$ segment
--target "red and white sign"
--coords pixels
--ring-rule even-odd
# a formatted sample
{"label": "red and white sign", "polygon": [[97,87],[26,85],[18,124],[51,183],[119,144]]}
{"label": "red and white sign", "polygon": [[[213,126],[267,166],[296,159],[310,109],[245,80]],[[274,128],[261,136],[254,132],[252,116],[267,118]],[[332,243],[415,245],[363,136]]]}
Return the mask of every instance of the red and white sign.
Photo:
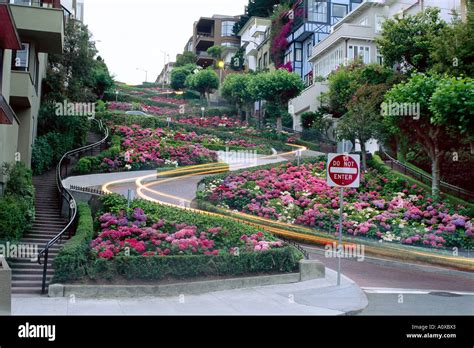
{"label": "red and white sign", "polygon": [[345,187],[354,188],[359,187],[360,183],[360,155],[338,154],[328,154],[327,177],[327,182],[329,186],[334,187]]}

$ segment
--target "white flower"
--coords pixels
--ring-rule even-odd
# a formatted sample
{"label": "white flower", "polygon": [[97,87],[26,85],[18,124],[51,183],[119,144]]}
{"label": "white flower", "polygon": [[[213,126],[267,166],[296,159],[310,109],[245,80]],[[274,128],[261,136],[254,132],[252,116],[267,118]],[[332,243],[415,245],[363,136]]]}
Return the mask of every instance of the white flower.
{"label": "white flower", "polygon": [[131,170],[132,166],[131,168],[131,165],[127,164],[126,166],[125,164],[125,169],[130,170]]}

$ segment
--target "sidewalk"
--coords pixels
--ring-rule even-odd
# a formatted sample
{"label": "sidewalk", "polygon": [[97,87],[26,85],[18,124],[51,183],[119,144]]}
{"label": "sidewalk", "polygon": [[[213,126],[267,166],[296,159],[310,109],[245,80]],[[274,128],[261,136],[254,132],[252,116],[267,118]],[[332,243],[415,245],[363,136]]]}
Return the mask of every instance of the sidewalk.
{"label": "sidewalk", "polygon": [[19,315],[340,315],[363,310],[368,304],[366,294],[351,280],[343,275],[341,287],[336,286],[336,272],[326,268],[326,278],[290,284],[268,286],[213,292],[200,295],[193,295],[179,294],[173,297],[154,297],[99,299],[81,298],[52,298],[36,296],[16,295],[12,297],[12,315]]}

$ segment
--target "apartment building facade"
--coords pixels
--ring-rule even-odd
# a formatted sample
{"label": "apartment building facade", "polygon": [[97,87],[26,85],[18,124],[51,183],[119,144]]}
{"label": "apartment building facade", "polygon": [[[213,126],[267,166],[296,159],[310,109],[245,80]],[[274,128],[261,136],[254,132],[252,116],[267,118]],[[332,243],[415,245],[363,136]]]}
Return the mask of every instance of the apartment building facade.
{"label": "apartment building facade", "polygon": [[244,55],[246,60],[245,64],[250,71],[261,71],[267,69],[271,63],[270,52],[270,44],[269,37],[271,26],[271,20],[267,18],[255,17],[251,17],[237,35],[240,36],[241,46],[245,51]]}
{"label": "apartment building facade", "polygon": [[[0,87],[1,93],[0,102],[1,106],[0,117],[0,163],[11,163],[19,160],[30,168],[31,162],[32,147],[37,131],[38,114],[40,105],[42,80],[46,75],[48,53],[62,53],[64,37],[64,13],[58,0],[45,1],[0,1],[0,8],[1,25],[0,34]],[[0,173],[0,190],[6,179]]]}
{"label": "apartment building facade", "polygon": [[319,96],[327,90],[327,84],[325,80],[329,74],[341,65],[346,64],[356,59],[360,59],[366,64],[374,63],[383,64],[383,58],[376,45],[375,39],[381,33],[383,21],[396,15],[415,14],[428,7],[439,7],[441,12],[440,17],[447,21],[451,20],[453,10],[460,12],[460,1],[456,0],[374,0],[366,0],[334,25],[331,30],[331,34],[312,48],[308,62],[316,82],[309,84],[299,97],[289,101],[290,109],[293,113],[293,128],[301,131],[301,114],[307,111],[316,111],[320,106]]}
{"label": "apartment building facade", "polygon": [[214,15],[211,17],[202,17],[194,23],[193,30],[192,51],[198,56],[197,64],[205,68],[205,67],[212,66],[215,62],[215,58],[210,56],[207,52],[207,49],[213,46],[222,46],[224,50],[222,58],[226,64],[230,64],[232,58],[240,47],[240,39],[234,35],[233,30],[235,23],[239,20],[239,16]]}
{"label": "apartment building facade", "polygon": [[312,84],[312,67],[309,61],[312,51],[312,47],[327,37],[331,32],[331,27],[348,14],[359,6],[362,0],[300,0],[292,11],[290,11],[289,16],[293,23],[290,35],[286,38],[289,44],[285,53],[284,64],[291,63],[294,72],[299,74],[306,85]]}
{"label": "apartment building facade", "polygon": [[171,82],[171,73],[174,68],[175,62],[167,62],[158,76],[155,82],[156,83],[164,85],[169,85]]}

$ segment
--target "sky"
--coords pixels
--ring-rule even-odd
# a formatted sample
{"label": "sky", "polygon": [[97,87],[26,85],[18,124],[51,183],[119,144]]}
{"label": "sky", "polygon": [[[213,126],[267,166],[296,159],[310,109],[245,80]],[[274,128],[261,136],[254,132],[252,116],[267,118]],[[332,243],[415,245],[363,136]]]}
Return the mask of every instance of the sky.
{"label": "sky", "polygon": [[115,75],[117,81],[125,82],[129,84],[138,84],[146,80],[144,69],[148,71],[147,77],[149,82],[154,82],[164,65],[164,51],[170,57],[165,59],[174,61],[177,53],[182,53],[187,42],[193,32],[193,23],[201,17],[215,14],[230,15],[241,15],[248,0],[85,0],[84,11],[84,21],[92,33],[101,57],[105,59],[111,73]]}

